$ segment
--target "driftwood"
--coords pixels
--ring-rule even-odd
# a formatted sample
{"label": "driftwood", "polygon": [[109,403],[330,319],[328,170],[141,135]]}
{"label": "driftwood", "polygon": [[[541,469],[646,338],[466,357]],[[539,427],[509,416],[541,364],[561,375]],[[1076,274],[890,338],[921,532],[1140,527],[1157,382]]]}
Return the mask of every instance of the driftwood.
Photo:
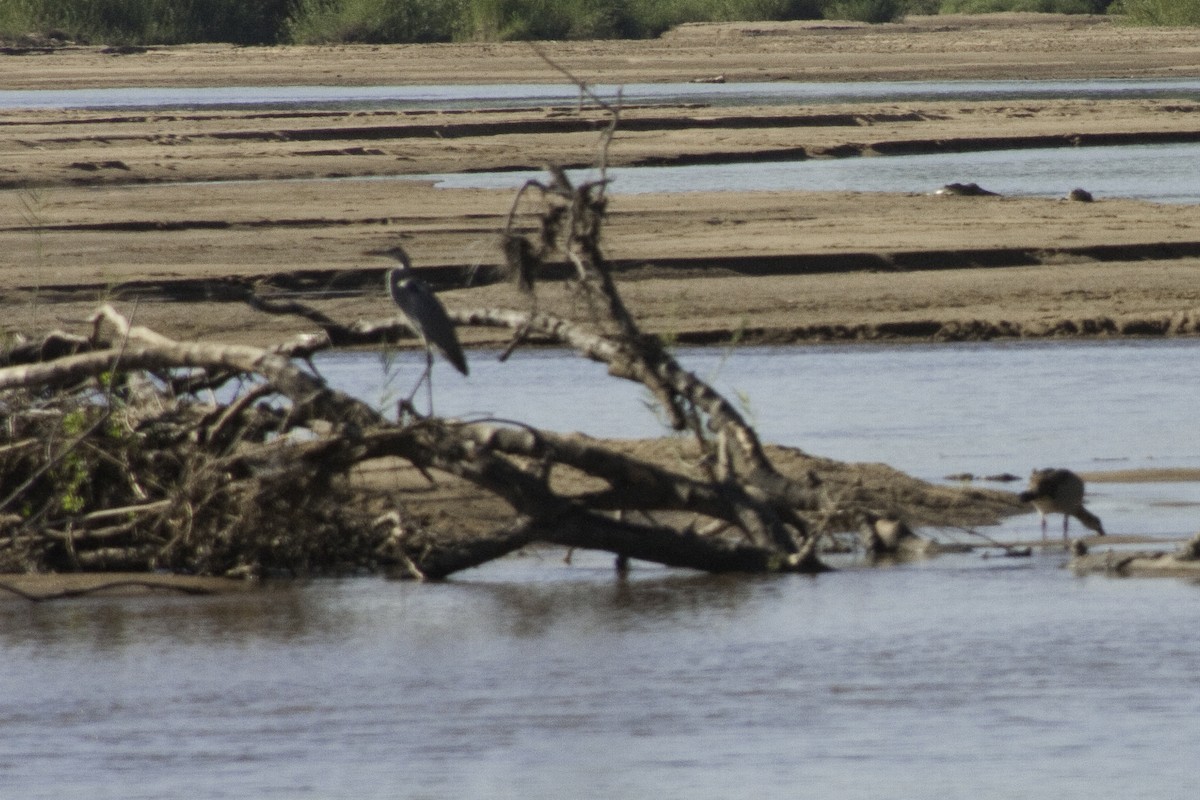
{"label": "driftwood", "polygon": [[1069,567],[1078,574],[1101,574],[1126,577],[1181,577],[1194,578],[1200,575],[1200,532],[1173,551],[1119,551],[1108,549],[1092,553],[1081,541],[1077,541]]}
{"label": "driftwood", "polygon": [[[632,558],[713,572],[814,572],[824,570],[817,544],[838,529],[875,532],[868,549],[883,547],[878,520],[904,514],[903,502],[859,489],[832,491],[812,474],[786,475],[776,467],[751,425],[719,392],[681,367],[659,339],[643,333],[618,292],[600,245],[606,204],[604,179],[575,187],[563,172],[551,168],[549,181],[527,183],[513,203],[536,202],[537,231],[521,235],[511,223],[503,235],[501,275],[515,281],[529,299],[528,309],[460,309],[449,312],[456,325],[502,327],[513,331],[508,352],[531,341],[554,342],[607,365],[610,375],[644,384],[664,411],[671,427],[691,437],[691,468],[674,469],[590,439],[550,433],[531,426],[403,414],[398,421],[326,384],[307,359],[329,347],[392,343],[413,335],[403,318],[343,323],[296,302],[260,296],[251,286],[226,289],[263,313],[291,315],[319,328],[269,348],[176,341],[134,324],[108,304],[97,310],[90,336],[53,332],[39,341],[20,340],[0,356],[0,571],[165,570],[207,575],[352,572],[393,568],[410,577],[438,579],[537,542],[610,551],[622,565]],[[364,466],[382,463],[406,464],[430,482],[456,481],[505,508],[492,524],[446,531],[412,509],[415,489],[361,480]],[[537,287],[547,264],[568,263],[585,318],[565,319],[537,311]]]}
{"label": "driftwood", "polygon": [[[396,456],[423,469],[456,475],[510,503],[514,519],[501,530],[445,547],[419,537],[394,556],[424,577],[441,577],[535,541],[607,549],[624,556],[713,571],[817,568],[802,521],[790,529],[765,495],[733,481],[698,481],[622,455],[591,442],[532,429],[428,418],[396,424],[278,354],[260,348],[178,342],[129,323],[109,305],[97,311],[95,334],[84,351],[0,370],[9,436],[0,453],[4,469],[0,551],[5,569],[171,569],[222,574],[240,570],[288,569],[299,572],[368,567],[389,562],[386,555],[364,559],[361,553],[376,554],[387,540],[372,516],[344,510],[370,507],[348,501],[347,489],[334,484],[360,462]],[[724,522],[742,532],[738,537],[708,536],[649,521],[630,522],[627,511],[683,511]],[[559,494],[550,485],[548,465],[561,465],[604,480],[606,488],[572,497]],[[218,375],[242,381],[248,374],[261,381],[225,403],[201,403],[194,394],[177,394],[185,382],[209,391]],[[511,319],[527,329],[546,322],[514,315]],[[287,400],[282,409],[263,402],[269,395]],[[187,381],[166,372],[187,367]],[[362,328],[376,335],[390,324]]]}

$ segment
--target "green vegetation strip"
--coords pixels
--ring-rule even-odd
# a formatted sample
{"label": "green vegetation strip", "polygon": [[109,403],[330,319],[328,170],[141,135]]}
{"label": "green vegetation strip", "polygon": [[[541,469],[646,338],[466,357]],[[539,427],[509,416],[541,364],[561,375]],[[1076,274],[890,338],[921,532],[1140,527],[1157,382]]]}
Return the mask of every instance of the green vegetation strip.
{"label": "green vegetation strip", "polygon": [[907,14],[972,13],[999,11],[1027,11],[1065,13],[1105,13],[1108,9],[1127,14],[1131,21],[1144,24],[1189,25],[1200,21],[1200,0],[1041,0],[254,0],[5,0],[0,3],[0,39],[31,47],[59,41],[125,46],[217,42],[245,44],[395,43],[418,42],[629,38],[652,38],[672,27],[690,22],[834,19],[879,23],[899,20]]}

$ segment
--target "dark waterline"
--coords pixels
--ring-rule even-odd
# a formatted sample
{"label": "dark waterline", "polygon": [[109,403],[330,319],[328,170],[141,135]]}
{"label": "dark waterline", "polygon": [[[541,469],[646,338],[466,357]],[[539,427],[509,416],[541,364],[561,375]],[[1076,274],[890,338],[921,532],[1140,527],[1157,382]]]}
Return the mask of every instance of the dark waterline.
{"label": "dark waterline", "polygon": [[[252,107],[275,109],[348,109],[371,108],[418,109],[500,108],[538,104],[570,105],[579,102],[578,91],[563,84],[510,84],[502,85],[410,86],[269,86],[170,88],[128,87],[47,91],[11,88],[0,90],[0,108],[162,109],[175,108],[234,109]],[[1160,80],[1120,79],[1073,81],[1024,81],[802,82],[709,84],[664,83],[656,84],[599,85],[593,88],[603,98],[631,103],[706,103],[722,106],[835,103],[904,100],[969,100],[1169,98],[1200,100],[1200,79],[1185,78]]]}

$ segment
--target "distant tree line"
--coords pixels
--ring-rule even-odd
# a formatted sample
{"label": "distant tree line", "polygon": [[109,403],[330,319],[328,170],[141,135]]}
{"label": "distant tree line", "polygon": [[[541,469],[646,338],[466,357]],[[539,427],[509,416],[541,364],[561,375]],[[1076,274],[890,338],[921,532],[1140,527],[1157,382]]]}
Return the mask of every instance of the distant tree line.
{"label": "distant tree line", "polygon": [[878,23],[898,20],[907,14],[970,13],[1017,11],[1072,13],[1104,13],[1119,10],[1137,22],[1149,24],[1193,24],[1200,20],[1200,0],[1057,0],[254,0],[5,0],[0,5],[0,36],[10,39],[33,35],[99,43],[132,45],[225,42],[244,44],[327,43],[377,43],[621,38],[650,38],[685,22],[748,20],[842,19]]}

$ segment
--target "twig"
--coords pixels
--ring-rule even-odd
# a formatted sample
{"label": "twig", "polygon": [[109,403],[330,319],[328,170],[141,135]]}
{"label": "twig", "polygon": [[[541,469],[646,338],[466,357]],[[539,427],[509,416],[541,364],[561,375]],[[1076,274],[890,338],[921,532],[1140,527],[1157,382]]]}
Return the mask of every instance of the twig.
{"label": "twig", "polygon": [[536,43],[530,43],[534,51],[548,66],[560,73],[580,90],[581,98],[585,96],[610,115],[610,122],[601,135],[597,162],[601,177],[601,194],[603,194],[603,184],[607,183],[608,151],[618,128],[620,119],[622,90],[618,89],[617,104],[612,104],[600,97],[587,82],[580,79],[565,67],[555,61]]}
{"label": "twig", "polygon": [[234,402],[229,405],[213,425],[209,429],[206,437],[208,442],[216,442],[224,430],[247,408],[260,398],[273,394],[276,390],[269,384],[261,384],[242,394]]}

